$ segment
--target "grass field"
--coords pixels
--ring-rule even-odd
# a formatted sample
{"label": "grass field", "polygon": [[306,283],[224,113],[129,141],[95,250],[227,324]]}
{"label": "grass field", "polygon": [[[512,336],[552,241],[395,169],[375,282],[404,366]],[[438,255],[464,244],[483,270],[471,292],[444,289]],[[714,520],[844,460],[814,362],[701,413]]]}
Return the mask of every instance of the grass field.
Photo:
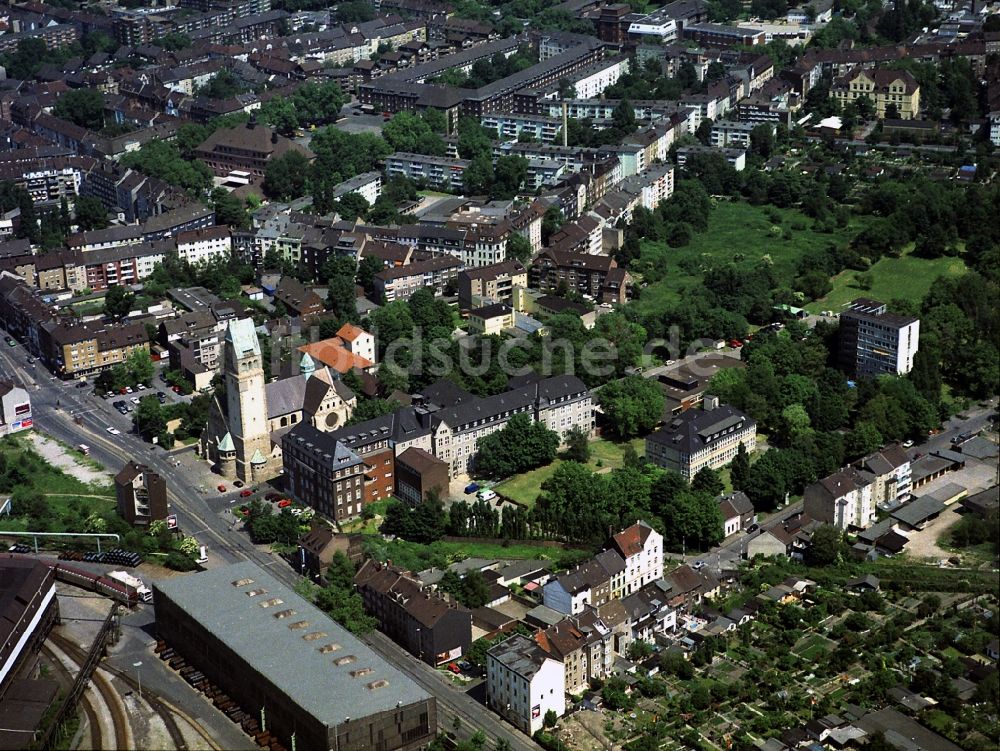
{"label": "grass field", "polygon": [[[812,230],[812,220],[797,210],[754,206],[741,201],[717,203],[710,216],[708,231],[694,235],[690,244],[681,248],[669,248],[664,241],[643,241],[641,259],[662,273],[662,278],[643,290],[636,305],[644,313],[655,313],[681,301],[684,292],[700,283],[702,271],[711,263],[739,260],[771,259],[779,278],[786,279],[793,273],[797,259],[807,250],[848,242],[861,228],[861,219],[829,235]],[[768,214],[774,214],[781,218],[780,223],[773,223]]]}
{"label": "grass field", "polygon": [[[511,478],[497,485],[496,491],[530,508],[534,504],[541,492],[541,485],[553,475],[562,462],[558,459],[553,463]],[[625,444],[620,444],[602,439],[590,442],[591,456],[588,466],[595,470],[621,467]],[[644,451],[644,439],[638,438],[631,441],[632,446],[641,456]]]}
{"label": "grass field", "polygon": [[508,545],[480,543],[471,541],[453,542],[438,541],[425,545],[399,540],[388,542],[377,536],[365,537],[364,544],[366,552],[378,560],[392,560],[394,564],[415,572],[433,567],[443,568],[455,562],[469,558],[496,559],[543,559],[551,561],[556,568],[565,568],[593,555],[593,551],[578,549],[565,549],[530,545],[514,542]]}
{"label": "grass field", "polygon": [[958,276],[965,272],[966,266],[960,258],[950,257],[928,259],[907,255],[896,258],[883,258],[871,267],[872,289],[864,290],[857,286],[855,278],[858,272],[849,269],[832,278],[833,288],[827,296],[805,306],[811,313],[818,313],[823,310],[838,312],[853,299],[861,296],[886,301],[898,298],[920,302],[938,277],[945,276]]}

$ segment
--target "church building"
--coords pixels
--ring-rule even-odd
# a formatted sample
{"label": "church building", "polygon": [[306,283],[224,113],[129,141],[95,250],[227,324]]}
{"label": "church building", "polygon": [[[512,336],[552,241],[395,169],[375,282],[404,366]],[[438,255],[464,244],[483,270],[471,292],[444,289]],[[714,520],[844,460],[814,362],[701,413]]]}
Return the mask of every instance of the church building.
{"label": "church building", "polygon": [[262,355],[258,337],[251,318],[229,321],[224,340],[224,403],[216,397],[210,409],[208,423],[200,442],[201,455],[211,462],[214,470],[224,477],[256,484],[275,476],[281,468],[281,436],[295,425],[303,421],[325,433],[346,424],[356,404],[356,395],[328,367],[319,368],[307,353],[302,358],[299,375],[265,384]]}

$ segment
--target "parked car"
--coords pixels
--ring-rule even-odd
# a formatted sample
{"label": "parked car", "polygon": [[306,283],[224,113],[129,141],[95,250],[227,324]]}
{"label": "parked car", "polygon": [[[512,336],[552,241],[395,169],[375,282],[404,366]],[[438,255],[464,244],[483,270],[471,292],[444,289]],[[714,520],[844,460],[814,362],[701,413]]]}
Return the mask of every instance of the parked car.
{"label": "parked car", "polygon": [[456,663],[451,663],[446,667],[449,671],[456,675],[461,674],[461,670]]}
{"label": "parked car", "polygon": [[265,500],[272,502],[277,501],[281,499],[281,494],[274,492],[265,494]]}
{"label": "parked car", "polygon": [[730,339],[729,342],[729,346],[733,348],[739,348],[743,346],[743,341],[736,339]]}
{"label": "parked car", "polygon": [[76,387],[78,389],[88,388],[88,383],[84,380],[77,382]]}
{"label": "parked car", "polygon": [[227,489],[225,484],[218,484],[217,489],[220,493],[225,492],[226,492]]}
{"label": "parked car", "polygon": [[5,341],[9,347],[15,347],[17,343],[12,337],[8,336],[5,336]]}
{"label": "parked car", "polygon": [[756,532],[759,528],[759,524],[754,524],[749,527],[748,526],[747,532],[750,533]]}
{"label": "parked car", "polygon": [[466,486],[464,490],[465,494],[470,494],[474,493],[478,491],[480,486],[476,483],[471,483]]}
{"label": "parked car", "polygon": [[910,439],[905,441],[902,444],[904,448],[911,448],[914,444],[914,440]]}
{"label": "parked car", "polygon": [[707,562],[703,560],[697,560],[692,564],[691,568],[695,570],[700,570],[706,566]]}
{"label": "parked car", "polygon": [[290,507],[292,503],[291,500],[287,499],[283,499],[278,502],[277,506],[280,508],[285,508]]}
{"label": "parked car", "polygon": [[249,489],[245,489],[240,492],[240,497],[249,497],[253,495],[253,491]]}
{"label": "parked car", "polygon": [[130,386],[126,386],[128,387],[125,387],[124,393],[129,394],[133,393],[133,388]]}
{"label": "parked car", "polygon": [[480,500],[488,502],[493,500],[498,497],[496,492],[491,489],[487,488],[486,489],[480,490],[477,496]]}
{"label": "parked car", "polygon": [[242,488],[244,484],[241,480],[237,480],[233,482],[234,487],[238,488]]}
{"label": "parked car", "polygon": [[178,394],[182,394],[182,390],[179,386],[175,385],[171,387],[173,391]]}

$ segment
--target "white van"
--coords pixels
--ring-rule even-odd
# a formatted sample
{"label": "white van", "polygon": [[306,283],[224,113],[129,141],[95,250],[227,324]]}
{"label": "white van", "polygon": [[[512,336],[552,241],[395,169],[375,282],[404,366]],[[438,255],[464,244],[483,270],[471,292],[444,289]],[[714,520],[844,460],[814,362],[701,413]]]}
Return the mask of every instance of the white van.
{"label": "white van", "polygon": [[496,492],[489,488],[479,490],[477,496],[480,500],[488,502],[494,500],[498,497]]}

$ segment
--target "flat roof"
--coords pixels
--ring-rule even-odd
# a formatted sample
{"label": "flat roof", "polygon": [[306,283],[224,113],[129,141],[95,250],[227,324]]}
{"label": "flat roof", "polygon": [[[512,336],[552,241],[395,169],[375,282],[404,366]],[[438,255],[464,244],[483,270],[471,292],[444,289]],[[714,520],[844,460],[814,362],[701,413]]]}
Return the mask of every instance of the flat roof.
{"label": "flat roof", "polygon": [[252,562],[243,562],[154,583],[154,604],[162,595],[203,626],[300,707],[326,725],[335,726],[349,717],[365,716],[430,699],[430,695],[332,619]]}

